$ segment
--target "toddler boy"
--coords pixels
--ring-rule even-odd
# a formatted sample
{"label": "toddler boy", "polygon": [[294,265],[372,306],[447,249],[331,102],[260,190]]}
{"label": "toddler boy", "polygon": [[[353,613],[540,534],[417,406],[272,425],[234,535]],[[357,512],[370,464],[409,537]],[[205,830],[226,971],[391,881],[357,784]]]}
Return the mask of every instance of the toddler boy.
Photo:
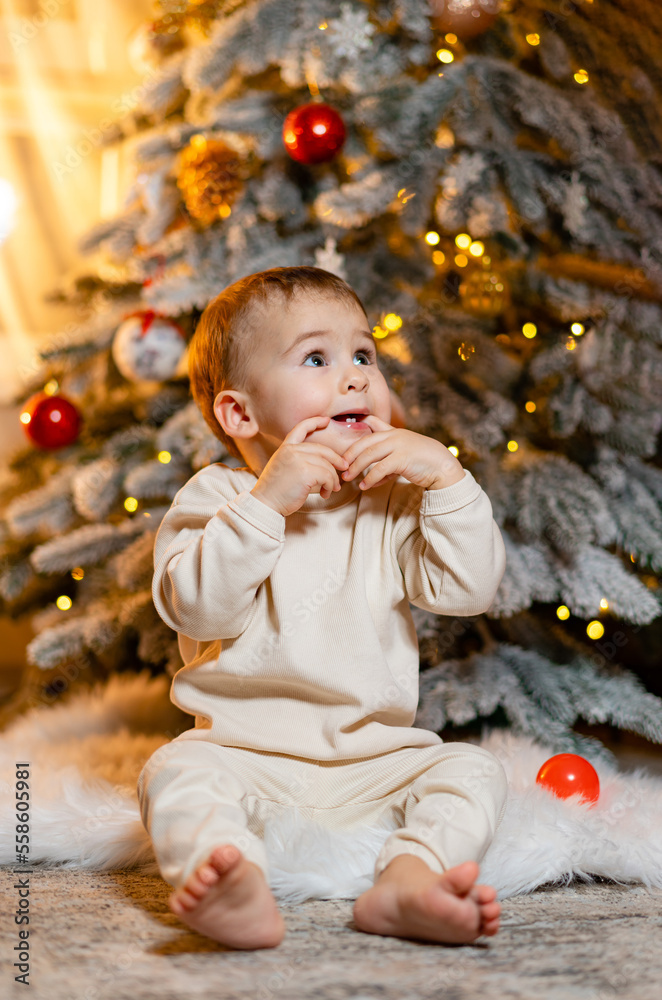
{"label": "toddler boy", "polygon": [[437,440],[391,424],[391,394],[379,366],[366,313],[354,291],[339,277],[317,267],[280,267],[248,276],[229,286],[206,307],[191,344],[189,367],[193,394],[209,426],[243,467],[213,464],[196,473],[177,494],[155,541],[153,597],[162,619],[177,632],[184,665],[173,678],[171,699],[195,718],[195,726],[153,753],[137,781],[141,811],[163,878],[175,887],[168,905],[189,926],[226,945],[246,949],[275,947],[284,938],[284,923],[270,888],[263,835],[269,820],[288,807],[330,829],[347,830],[390,820],[393,826],[376,860],[374,885],[354,901],[354,924],[364,932],[461,944],[498,931],[500,907],[493,887],[476,884],[479,866],[505,810],[507,784],[502,766],[492,754],[470,743],[444,743],[438,734],[412,726],[418,703],[418,644],[409,604],[444,615],[477,616],[490,608],[505,568],[505,547],[488,498],[469,471]]}

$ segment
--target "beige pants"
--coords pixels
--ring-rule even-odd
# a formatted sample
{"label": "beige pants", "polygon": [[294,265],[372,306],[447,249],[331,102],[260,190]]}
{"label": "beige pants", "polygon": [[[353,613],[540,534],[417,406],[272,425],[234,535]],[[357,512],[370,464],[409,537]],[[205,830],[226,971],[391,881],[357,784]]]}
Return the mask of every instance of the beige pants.
{"label": "beige pants", "polygon": [[149,834],[163,879],[179,888],[217,845],[233,843],[246,858],[260,867],[269,881],[268,863],[263,840],[265,825],[286,806],[296,805],[304,816],[328,828],[345,831],[357,826],[378,825],[386,812],[400,824],[388,836],[375,862],[374,880],[395,856],[405,853],[421,857],[437,874],[466,860],[482,860],[505,810],[508,783],[501,763],[490,752],[468,743],[446,743],[425,747],[408,747],[371,757],[337,761],[317,761],[259,750],[224,746],[182,735],[157,750],[144,765],[137,783],[142,820]]}

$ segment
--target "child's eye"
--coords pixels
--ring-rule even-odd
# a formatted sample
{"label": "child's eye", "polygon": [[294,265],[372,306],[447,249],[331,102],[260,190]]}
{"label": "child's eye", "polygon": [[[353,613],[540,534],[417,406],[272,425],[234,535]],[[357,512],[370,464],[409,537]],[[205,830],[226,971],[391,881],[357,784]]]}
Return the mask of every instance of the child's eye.
{"label": "child's eye", "polygon": [[[373,363],[375,355],[373,349],[368,349],[355,352],[358,356],[360,354],[366,356],[368,365],[369,364]],[[310,357],[317,357],[324,358],[324,354],[319,351],[314,351],[306,355],[304,359],[304,365]],[[314,365],[318,368],[320,366]]]}
{"label": "child's eye", "polygon": [[317,352],[312,352],[306,355],[304,359],[304,364],[309,358],[314,357],[318,357],[323,358],[323,355],[319,352],[315,351]]}

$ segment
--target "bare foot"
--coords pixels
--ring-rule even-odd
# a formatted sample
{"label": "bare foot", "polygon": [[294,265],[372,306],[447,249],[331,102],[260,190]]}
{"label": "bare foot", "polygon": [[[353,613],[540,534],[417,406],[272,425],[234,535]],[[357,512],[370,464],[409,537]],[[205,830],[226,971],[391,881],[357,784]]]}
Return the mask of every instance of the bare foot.
{"label": "bare foot", "polygon": [[258,866],[248,861],[234,845],[220,845],[212,850],[208,860],[197,868],[184,885],[174,891],[168,901],[170,908],[181,920],[200,933],[226,945],[242,949],[255,949],[276,947],[282,941],[285,931],[284,921],[262,871]]}
{"label": "bare foot", "polygon": [[469,943],[484,934],[490,936],[498,932],[501,907],[496,900],[496,891],[492,886],[474,884],[479,872],[479,865],[473,861],[467,861],[440,874],[433,872],[423,860],[413,855],[398,855],[383,871],[375,884],[355,901],[353,916],[357,927],[364,932],[446,943]]}

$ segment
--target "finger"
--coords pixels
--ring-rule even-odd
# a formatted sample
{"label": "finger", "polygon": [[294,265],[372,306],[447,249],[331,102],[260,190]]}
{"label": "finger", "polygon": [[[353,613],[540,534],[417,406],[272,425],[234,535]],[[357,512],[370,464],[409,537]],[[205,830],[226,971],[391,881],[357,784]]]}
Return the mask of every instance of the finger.
{"label": "finger", "polygon": [[374,487],[393,467],[392,463],[388,463],[388,457],[382,461],[374,464],[363,480],[358,483],[360,489],[365,490]]}
{"label": "finger", "polygon": [[310,442],[309,445],[316,450],[316,453],[325,458],[337,469],[345,469],[349,464],[345,457],[337,452],[332,448],[328,446]]}
{"label": "finger", "polygon": [[337,468],[345,468],[348,463],[344,457],[332,447],[317,442],[305,441],[301,443],[302,449],[317,457],[328,460]]}
{"label": "finger", "polygon": [[367,423],[369,426],[373,427],[377,430],[394,430],[394,427],[373,414],[368,414],[363,418],[363,422]]}
{"label": "finger", "polygon": [[326,499],[337,489],[341,487],[337,471],[328,463],[322,459],[319,461],[312,460],[309,467],[313,471],[316,477],[310,492],[317,488],[321,496]]}
{"label": "finger", "polygon": [[[370,438],[364,440],[368,441],[363,447],[359,453],[355,453],[354,457],[350,457],[348,468],[342,473],[342,477],[346,482],[364,470],[371,464],[391,453],[391,446],[386,438],[375,440]],[[351,448],[355,448],[361,442],[356,442]]]}
{"label": "finger", "polygon": [[384,477],[378,482],[371,484],[371,488],[373,489],[381,486],[385,483],[391,480],[398,478],[399,473],[393,473]]}
{"label": "finger", "polygon": [[386,434],[375,431],[370,435],[364,436],[354,442],[347,448],[343,454],[350,464],[368,448],[375,446],[388,439]]}
{"label": "finger", "polygon": [[300,443],[304,441],[308,435],[321,427],[326,426],[331,418],[327,415],[318,415],[306,418],[298,423],[285,437],[283,443]]}

